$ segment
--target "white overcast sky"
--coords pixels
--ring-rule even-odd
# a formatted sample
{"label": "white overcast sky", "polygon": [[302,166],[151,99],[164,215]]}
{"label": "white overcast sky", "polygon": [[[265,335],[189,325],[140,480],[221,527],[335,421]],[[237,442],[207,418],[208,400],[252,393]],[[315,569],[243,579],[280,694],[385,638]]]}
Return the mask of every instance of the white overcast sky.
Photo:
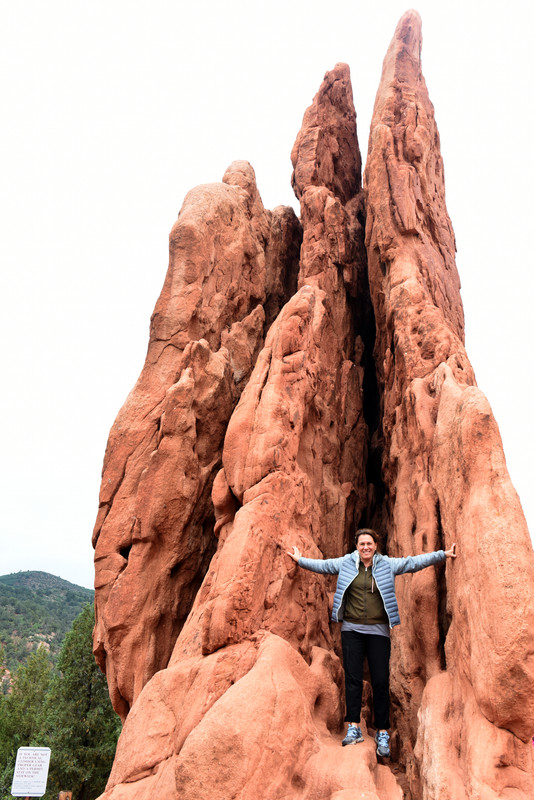
{"label": "white overcast sky", "polygon": [[[327,70],[340,60],[350,64],[362,154],[365,158],[370,118],[385,53],[401,14],[410,6],[394,0],[228,2],[146,2],[115,0],[12,0],[0,3],[1,134],[1,404],[2,443],[0,575],[20,570],[43,570],[91,588],[93,581],[91,534],[97,507],[102,461],[109,428],[145,362],[150,315],[163,282],[168,260],[168,234],[189,188],[219,179],[235,158],[252,162],[265,207],[296,203],[290,187],[290,152],[304,113]],[[423,19],[423,68],[441,135],[449,213],[456,233],[469,354],[479,385],[489,398],[501,430],[510,472],[533,530],[533,383],[530,347],[533,314],[532,234],[534,173],[531,137],[534,130],[531,2],[421,1],[416,7]]]}

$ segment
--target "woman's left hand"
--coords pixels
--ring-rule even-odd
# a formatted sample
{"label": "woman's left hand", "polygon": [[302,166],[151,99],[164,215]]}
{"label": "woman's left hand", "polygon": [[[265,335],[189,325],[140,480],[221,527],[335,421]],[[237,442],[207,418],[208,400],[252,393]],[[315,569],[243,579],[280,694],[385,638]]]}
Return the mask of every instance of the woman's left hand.
{"label": "woman's left hand", "polygon": [[450,549],[445,551],[445,556],[448,558],[455,558],[457,557],[456,550],[456,543],[453,543]]}

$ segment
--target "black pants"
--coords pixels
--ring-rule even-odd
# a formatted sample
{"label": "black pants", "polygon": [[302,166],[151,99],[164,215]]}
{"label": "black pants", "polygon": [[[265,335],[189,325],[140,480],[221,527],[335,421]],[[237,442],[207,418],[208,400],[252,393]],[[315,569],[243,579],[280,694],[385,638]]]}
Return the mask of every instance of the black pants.
{"label": "black pants", "polygon": [[364,658],[367,657],[373,693],[374,721],[376,729],[386,729],[390,728],[389,713],[389,665],[391,646],[390,639],[384,636],[369,634],[363,634],[353,631],[341,631],[345,681],[346,701],[347,713],[344,721],[355,722],[360,722],[363,681],[363,672]]}

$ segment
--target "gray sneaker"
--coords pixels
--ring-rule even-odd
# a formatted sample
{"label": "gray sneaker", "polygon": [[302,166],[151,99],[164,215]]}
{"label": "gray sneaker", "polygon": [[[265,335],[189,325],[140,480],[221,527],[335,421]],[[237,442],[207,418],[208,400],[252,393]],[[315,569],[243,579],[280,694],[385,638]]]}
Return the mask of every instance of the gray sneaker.
{"label": "gray sneaker", "polygon": [[375,737],[375,741],[377,744],[377,755],[383,757],[390,757],[390,751],[389,742],[390,738],[388,732],[384,730],[377,732]]}
{"label": "gray sneaker", "polygon": [[364,739],[360,727],[355,725],[349,724],[347,734],[342,743],[343,746],[351,744],[356,743],[362,742]]}

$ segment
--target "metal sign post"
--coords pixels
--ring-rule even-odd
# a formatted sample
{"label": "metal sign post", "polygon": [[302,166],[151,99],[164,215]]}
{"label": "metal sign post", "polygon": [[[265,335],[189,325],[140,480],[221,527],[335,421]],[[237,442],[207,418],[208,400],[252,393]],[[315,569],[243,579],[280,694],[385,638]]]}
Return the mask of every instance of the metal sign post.
{"label": "metal sign post", "polygon": [[15,768],[11,790],[11,795],[15,797],[42,797],[45,793],[48,774],[51,750],[47,747],[20,747],[17,752]]}

